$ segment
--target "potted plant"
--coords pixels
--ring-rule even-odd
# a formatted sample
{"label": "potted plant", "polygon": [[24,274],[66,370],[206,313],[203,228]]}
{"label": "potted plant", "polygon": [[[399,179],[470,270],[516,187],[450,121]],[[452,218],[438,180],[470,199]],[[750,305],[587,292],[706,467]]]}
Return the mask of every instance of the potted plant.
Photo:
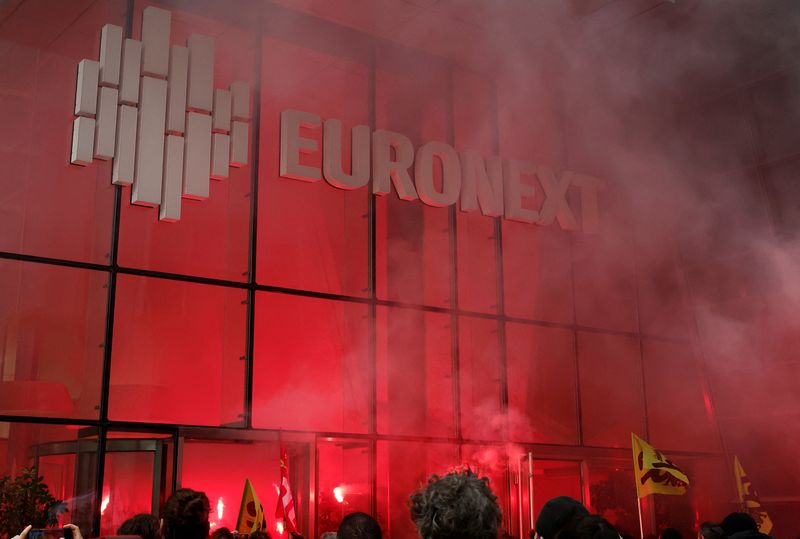
{"label": "potted plant", "polygon": [[28,524],[32,524],[34,528],[44,528],[50,526],[56,526],[58,522],[58,515],[66,511],[66,504],[62,501],[55,498],[50,492],[42,477],[37,475],[33,467],[23,469],[20,475],[12,479],[9,474],[0,478],[0,536],[7,537],[12,537],[24,529]]}

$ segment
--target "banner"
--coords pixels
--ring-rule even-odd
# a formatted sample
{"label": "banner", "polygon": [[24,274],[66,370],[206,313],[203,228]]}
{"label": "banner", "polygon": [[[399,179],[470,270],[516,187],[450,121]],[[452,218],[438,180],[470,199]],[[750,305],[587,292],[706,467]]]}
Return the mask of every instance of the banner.
{"label": "banner", "polygon": [[252,484],[248,479],[246,479],[239,514],[237,521],[236,530],[240,533],[245,533],[249,534],[261,529],[264,527],[264,511]]}
{"label": "banner", "polygon": [[289,532],[297,532],[295,511],[291,487],[289,480],[288,457],[284,447],[280,447],[280,466],[281,482],[275,516],[278,521],[282,522],[284,531]]}
{"label": "banner", "polygon": [[637,493],[639,498],[654,494],[681,495],[685,493],[689,484],[689,480],[686,474],[660,452],[639,437],[632,433],[632,447]]}
{"label": "banner", "polygon": [[759,531],[765,534],[769,534],[772,530],[773,524],[770,517],[761,504],[760,500],[754,487],[743,469],[737,455],[734,458],[734,468],[739,496],[743,511],[752,516],[756,521],[759,527]]}

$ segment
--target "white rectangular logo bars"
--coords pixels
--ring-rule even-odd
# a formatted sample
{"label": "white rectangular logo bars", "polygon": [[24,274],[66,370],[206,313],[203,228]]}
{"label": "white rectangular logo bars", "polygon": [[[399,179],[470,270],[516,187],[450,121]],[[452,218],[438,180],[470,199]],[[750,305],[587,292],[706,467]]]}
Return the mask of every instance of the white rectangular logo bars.
{"label": "white rectangular logo bars", "polygon": [[123,39],[122,27],[108,24],[102,28],[99,61],[85,59],[79,62],[72,144],[71,163],[84,166],[90,165],[94,159],[113,160],[112,184],[131,185],[131,203],[145,206],[159,206],[159,218],[164,221],[180,220],[181,198],[202,199],[209,197],[209,178],[220,180],[228,178],[230,166],[239,167],[247,165],[249,153],[250,93],[246,82],[234,82],[229,89],[214,89],[214,43],[211,37],[194,34],[189,37],[186,46],[170,45],[171,13],[165,10],[147,6],[143,11],[141,41]]}

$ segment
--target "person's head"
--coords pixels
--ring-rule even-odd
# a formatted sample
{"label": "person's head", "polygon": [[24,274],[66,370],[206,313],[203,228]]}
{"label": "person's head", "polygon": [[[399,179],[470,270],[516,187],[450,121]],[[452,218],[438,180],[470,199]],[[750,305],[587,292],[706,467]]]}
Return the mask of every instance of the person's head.
{"label": "person's head", "polygon": [[725,539],[726,536],[719,523],[711,522],[707,521],[700,524],[698,531],[698,539]]}
{"label": "person's head", "polygon": [[721,523],[720,526],[725,534],[729,536],[737,533],[749,531],[758,531],[758,525],[751,515],[741,512],[735,512],[726,516]]}
{"label": "person's head", "polygon": [[117,535],[134,535],[139,536],[143,539],[158,539],[160,536],[160,522],[157,516],[149,514],[137,514],[124,522],[117,530]]}
{"label": "person's head", "polygon": [[660,539],[683,539],[680,531],[676,529],[671,527],[667,527],[661,531]]}
{"label": "person's head", "polygon": [[328,531],[323,533],[320,537],[320,539],[337,539],[337,532]]}
{"label": "person's head", "polygon": [[340,524],[335,536],[339,539],[381,539],[382,535],[380,525],[369,515],[362,512],[354,512],[345,516]]}
{"label": "person's head", "polygon": [[535,531],[541,538],[548,539],[555,539],[555,536],[565,527],[584,517],[588,516],[589,512],[579,501],[567,496],[560,496],[549,499],[543,506],[535,523]]}
{"label": "person's head", "polygon": [[441,476],[432,475],[427,485],[413,494],[410,499],[411,516],[422,539],[449,539],[457,537],[461,539],[496,539],[501,519],[501,512],[496,497],[489,487],[487,478],[479,478],[470,469]]}
{"label": "person's head", "polygon": [[556,532],[555,537],[559,539],[619,539],[620,536],[616,529],[605,519],[598,515],[588,515],[578,516],[570,520]]}
{"label": "person's head", "polygon": [[271,539],[271,536],[266,532],[262,530],[257,530],[249,535],[249,539]]}
{"label": "person's head", "polygon": [[209,532],[209,521],[210,505],[206,493],[184,488],[175,491],[169,498],[164,506],[163,529],[163,539],[207,539]]}
{"label": "person's head", "polygon": [[226,527],[222,527],[215,529],[211,535],[211,539],[234,539],[234,536],[230,529]]}

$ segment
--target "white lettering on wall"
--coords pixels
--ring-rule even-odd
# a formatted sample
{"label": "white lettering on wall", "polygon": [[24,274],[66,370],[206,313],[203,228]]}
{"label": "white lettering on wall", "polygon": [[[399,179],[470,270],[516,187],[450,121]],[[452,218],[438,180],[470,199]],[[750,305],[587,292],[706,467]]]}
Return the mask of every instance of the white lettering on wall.
{"label": "white lettering on wall", "polygon": [[351,173],[349,174],[344,171],[342,164],[342,128],[341,121],[337,119],[329,119],[324,121],[323,152],[323,176],[328,183],[337,188],[349,190],[364,187],[370,180],[370,126],[362,125],[356,126],[352,129],[351,146]]}
{"label": "white lettering on wall", "polygon": [[397,195],[403,200],[413,200],[419,198],[408,171],[414,161],[414,152],[412,143],[407,137],[401,134],[384,130],[378,130],[373,133],[373,160],[372,164],[373,178],[373,193],[379,195],[389,194],[390,185],[394,185]]}
{"label": "white lettering on wall", "polygon": [[499,217],[503,215],[503,181],[502,160],[498,157],[490,157],[485,161],[476,151],[468,150],[461,153],[462,184],[461,188],[460,209],[466,212],[473,211],[479,207],[483,215],[493,217]]}
{"label": "white lettering on wall", "polygon": [[[296,110],[286,110],[281,113],[280,175],[287,178],[316,182],[323,178],[332,186],[340,189],[351,190],[366,186],[372,176],[372,193],[383,196],[393,189],[401,200],[411,201],[417,199],[429,206],[444,207],[458,203],[461,211],[468,212],[480,209],[483,215],[545,226],[557,223],[564,230],[582,230],[587,233],[598,232],[600,223],[598,194],[604,182],[591,176],[553,169],[521,160],[508,160],[495,156],[484,158],[474,150],[457,151],[451,145],[433,140],[422,145],[415,151],[411,140],[403,134],[387,130],[375,130],[370,137],[369,126],[359,125],[351,129],[351,164],[349,173],[343,165],[343,125],[339,119],[322,119],[315,114]],[[301,163],[305,155],[321,152],[322,168]],[[580,191],[580,212],[570,205],[569,189]],[[309,138],[302,131],[321,129],[322,133],[322,149],[317,138]]]}
{"label": "white lettering on wall", "polygon": [[[445,143],[432,141],[425,144],[418,149],[415,162],[415,181],[418,194],[423,203],[436,207],[442,207],[454,204],[458,199],[461,186],[461,169],[458,155],[452,147]],[[442,173],[442,191],[437,191],[434,181],[435,160],[440,161]]]}
{"label": "white lettering on wall", "polygon": [[310,129],[318,129],[321,125],[321,120],[319,116],[306,112],[294,110],[286,110],[281,113],[280,167],[280,175],[287,178],[313,182],[321,180],[322,176],[319,168],[301,164],[301,154],[309,154],[319,150],[318,144],[316,140],[301,136],[301,128]]}
{"label": "white lettering on wall", "polygon": [[532,176],[537,168],[529,162],[516,160],[507,160],[504,164],[504,189],[505,219],[528,223],[536,223],[540,217],[539,211],[526,207],[525,200],[535,196],[535,190],[533,185],[522,181],[522,176]]}

